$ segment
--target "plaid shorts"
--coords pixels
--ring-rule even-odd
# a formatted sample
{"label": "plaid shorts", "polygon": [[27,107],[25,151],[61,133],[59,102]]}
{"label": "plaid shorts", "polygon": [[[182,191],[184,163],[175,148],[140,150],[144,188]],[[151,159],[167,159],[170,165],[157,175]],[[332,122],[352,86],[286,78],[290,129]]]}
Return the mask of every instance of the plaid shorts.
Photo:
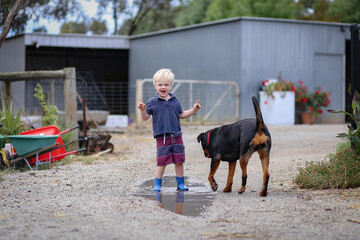
{"label": "plaid shorts", "polygon": [[182,136],[180,135],[165,135],[156,138],[157,146],[157,166],[165,166],[172,163],[177,164],[184,163],[185,161],[185,148],[183,144]]}

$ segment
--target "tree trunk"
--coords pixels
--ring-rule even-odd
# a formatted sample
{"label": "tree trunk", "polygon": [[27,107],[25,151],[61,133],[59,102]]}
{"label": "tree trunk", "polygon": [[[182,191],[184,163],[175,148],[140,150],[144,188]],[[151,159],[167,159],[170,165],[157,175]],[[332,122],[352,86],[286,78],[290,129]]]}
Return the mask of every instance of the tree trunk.
{"label": "tree trunk", "polygon": [[[0,49],[2,45],[13,24],[16,17],[20,9],[23,5],[25,1],[26,0],[17,0],[14,5],[6,19],[6,20],[3,26],[2,31],[0,34]],[[1,5],[1,0],[0,3]]]}

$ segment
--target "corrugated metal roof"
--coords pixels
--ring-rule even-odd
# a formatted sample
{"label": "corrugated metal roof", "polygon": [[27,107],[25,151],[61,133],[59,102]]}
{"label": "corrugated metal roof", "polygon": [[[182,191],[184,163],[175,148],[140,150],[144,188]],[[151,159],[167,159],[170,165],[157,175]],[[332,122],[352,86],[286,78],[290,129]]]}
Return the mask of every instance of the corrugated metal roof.
{"label": "corrugated metal roof", "polygon": [[87,48],[110,49],[130,49],[130,39],[126,36],[108,36],[96,35],[74,34],[58,34],[60,35],[37,33],[27,33],[19,35],[12,37],[14,38],[24,36],[24,44],[27,46],[31,45],[35,45],[38,47],[46,46],[47,47],[60,47],[83,48]]}
{"label": "corrugated metal roof", "polygon": [[163,30],[147,33],[135,35],[130,37],[130,39],[133,39],[147,37],[174,32],[187,30],[214,25],[243,20],[254,21],[255,21],[278,22],[304,24],[320,25],[339,26],[350,27],[351,25],[352,24],[342,23],[331,22],[311,21],[300,20],[284,19],[272,18],[252,17],[233,17],[235,18],[231,18],[225,19],[209,22],[191,25],[180,27]]}

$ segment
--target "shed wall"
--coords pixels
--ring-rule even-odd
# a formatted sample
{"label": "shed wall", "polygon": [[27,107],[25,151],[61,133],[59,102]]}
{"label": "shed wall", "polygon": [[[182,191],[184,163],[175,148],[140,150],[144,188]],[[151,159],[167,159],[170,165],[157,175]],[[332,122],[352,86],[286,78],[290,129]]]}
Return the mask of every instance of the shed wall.
{"label": "shed wall", "polygon": [[[325,91],[332,91],[331,104],[328,108],[344,110],[345,100],[345,42],[348,35],[348,29],[342,25],[298,22],[294,21],[272,21],[247,19],[186,29],[136,38],[131,39],[129,80],[130,84],[129,114],[133,114],[135,110],[135,101],[134,97],[136,79],[149,78],[160,68],[171,68],[175,74],[175,78],[182,79],[236,81],[240,87],[240,118],[254,117],[254,112],[251,101],[251,96],[257,96],[260,89],[262,80],[269,78],[277,78],[280,72],[286,80],[295,82],[302,80],[311,89],[321,86]],[[339,123],[344,122],[344,116],[326,113],[321,116],[319,122],[330,123]]]}
{"label": "shed wall", "polygon": [[24,37],[17,37],[19,38],[15,38],[11,41],[5,41],[0,49],[0,72],[15,72],[24,71],[25,69],[25,52]]}
{"label": "shed wall", "polygon": [[[142,38],[133,39],[131,42],[129,79],[130,85],[129,113],[134,115],[135,107],[135,83],[136,79],[151,78],[158,69],[163,68],[171,68],[177,79],[208,80],[233,81],[238,82],[240,74],[239,69],[239,28],[239,22],[231,22],[226,24],[213,25],[207,27],[190,29],[185,31],[178,31],[165,34]],[[201,103],[201,96],[194,96],[194,98],[199,98]],[[229,113],[229,116],[233,117],[233,113]]]}
{"label": "shed wall", "polygon": [[[250,95],[256,95],[261,85],[261,81],[267,78],[277,78],[280,72],[283,77],[288,81],[297,82],[301,80],[311,89],[318,87],[322,87],[323,89],[332,93],[331,97],[332,101],[328,108],[344,110],[345,102],[345,49],[346,31],[339,26],[308,24],[302,24],[281,22],[251,21],[243,20],[241,27],[241,75],[240,88],[242,89],[241,104],[242,116],[251,116],[253,113],[251,108],[246,108],[251,105]],[[326,112],[319,119],[320,122],[333,123],[344,122],[343,116],[334,114],[330,114]]]}

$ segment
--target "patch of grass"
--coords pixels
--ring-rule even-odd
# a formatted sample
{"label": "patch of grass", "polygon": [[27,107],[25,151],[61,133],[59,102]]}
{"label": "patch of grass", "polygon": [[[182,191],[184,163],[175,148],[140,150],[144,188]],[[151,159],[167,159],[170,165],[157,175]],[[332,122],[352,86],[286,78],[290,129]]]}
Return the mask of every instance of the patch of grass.
{"label": "patch of grass", "polygon": [[334,154],[329,154],[329,161],[324,161],[316,163],[312,162],[308,162],[305,167],[299,169],[299,174],[295,177],[294,181],[300,188],[317,189],[322,189],[337,188],[341,189],[350,188],[355,188],[360,187],[360,155],[356,153],[356,151],[350,147],[346,147]]}
{"label": "patch of grass", "polygon": [[76,160],[73,155],[69,155],[64,158],[58,161],[56,161],[55,160],[54,165],[67,165],[71,164]]}
{"label": "patch of grass", "polygon": [[6,168],[0,171],[0,182],[4,181],[6,179],[2,176],[6,174],[11,174],[20,172],[19,170],[15,170],[11,168]]}
{"label": "patch of grass", "polygon": [[88,165],[89,165],[93,164],[96,159],[94,156],[89,155],[87,156],[82,156],[81,160],[83,164]]}
{"label": "patch of grass", "polygon": [[344,142],[339,142],[341,143],[337,144],[337,147],[336,152],[339,152],[347,148],[351,147],[351,142],[349,141],[342,141]]}

